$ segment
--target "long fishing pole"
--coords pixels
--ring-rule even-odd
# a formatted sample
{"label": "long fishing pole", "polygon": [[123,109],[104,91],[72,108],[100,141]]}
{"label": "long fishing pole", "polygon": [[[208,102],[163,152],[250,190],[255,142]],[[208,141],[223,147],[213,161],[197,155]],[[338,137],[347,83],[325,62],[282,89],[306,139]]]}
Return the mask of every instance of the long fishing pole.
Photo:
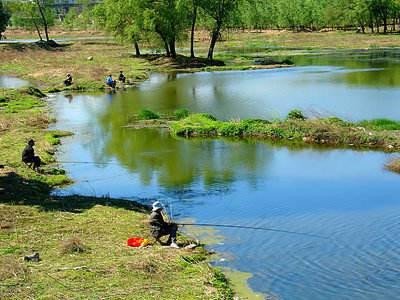
{"label": "long fishing pole", "polygon": [[55,164],[89,164],[106,165],[119,165],[118,163],[112,162],[103,162],[85,161],[56,161]]}
{"label": "long fishing pole", "polygon": [[219,224],[199,223],[176,223],[177,225],[186,226],[191,226],[212,227],[221,227],[228,228],[247,229],[269,231],[283,233],[301,235],[306,236],[323,239],[329,239],[329,237],[322,236],[314,234],[299,232],[297,232],[286,230],[271,228],[262,227],[244,226],[240,225],[224,224]]}

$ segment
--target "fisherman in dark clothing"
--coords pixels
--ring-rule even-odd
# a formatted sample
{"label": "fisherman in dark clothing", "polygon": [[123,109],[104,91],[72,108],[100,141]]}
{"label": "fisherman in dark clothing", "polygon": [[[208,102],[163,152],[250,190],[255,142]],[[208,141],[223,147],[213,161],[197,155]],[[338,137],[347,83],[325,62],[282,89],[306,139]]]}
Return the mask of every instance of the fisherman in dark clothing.
{"label": "fisherman in dark clothing", "polygon": [[176,235],[178,228],[177,224],[165,222],[162,213],[163,207],[162,209],[161,203],[157,201],[157,202],[153,203],[153,207],[152,212],[150,216],[149,222],[150,226],[150,231],[153,237],[161,244],[163,244],[160,239],[160,238],[164,236],[169,235],[168,242],[167,240],[166,245],[170,245],[170,247],[175,248],[180,248],[176,243]]}
{"label": "fisherman in dark clothing", "polygon": [[65,81],[64,80],[64,85],[67,86],[71,86],[73,81],[71,74],[67,74],[67,77]]}
{"label": "fisherman in dark clothing", "polygon": [[123,75],[123,71],[120,71],[119,77],[118,80],[123,83],[127,82],[126,81],[126,78],[124,74]]}
{"label": "fisherman in dark clothing", "polygon": [[28,144],[25,148],[22,153],[22,161],[26,164],[30,164],[33,170],[38,171],[41,164],[41,160],[40,157],[36,156],[35,155],[33,147],[34,147],[35,143],[32,139],[30,140],[29,140]]}

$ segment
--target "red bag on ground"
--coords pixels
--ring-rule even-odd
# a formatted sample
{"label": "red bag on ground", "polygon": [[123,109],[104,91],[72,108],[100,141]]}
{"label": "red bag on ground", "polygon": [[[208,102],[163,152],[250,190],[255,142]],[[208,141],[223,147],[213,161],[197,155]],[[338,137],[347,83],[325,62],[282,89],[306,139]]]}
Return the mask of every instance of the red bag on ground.
{"label": "red bag on ground", "polygon": [[144,238],[136,237],[132,237],[127,240],[127,245],[131,247],[141,247],[142,245],[145,240]]}

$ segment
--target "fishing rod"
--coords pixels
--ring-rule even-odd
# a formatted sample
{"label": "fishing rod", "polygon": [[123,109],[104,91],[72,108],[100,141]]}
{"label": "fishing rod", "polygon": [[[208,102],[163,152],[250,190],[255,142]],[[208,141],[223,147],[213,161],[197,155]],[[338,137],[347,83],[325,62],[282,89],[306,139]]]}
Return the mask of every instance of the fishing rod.
{"label": "fishing rod", "polygon": [[118,163],[112,162],[103,162],[85,161],[56,161],[55,164],[89,164],[106,165],[119,165]]}
{"label": "fishing rod", "polygon": [[322,236],[314,234],[307,233],[301,232],[297,232],[286,230],[271,228],[261,227],[245,226],[239,225],[225,224],[221,224],[199,223],[176,223],[177,225],[186,226],[190,226],[211,227],[221,227],[228,228],[247,229],[269,231],[283,233],[301,235],[316,238],[325,239],[329,239],[329,237]]}

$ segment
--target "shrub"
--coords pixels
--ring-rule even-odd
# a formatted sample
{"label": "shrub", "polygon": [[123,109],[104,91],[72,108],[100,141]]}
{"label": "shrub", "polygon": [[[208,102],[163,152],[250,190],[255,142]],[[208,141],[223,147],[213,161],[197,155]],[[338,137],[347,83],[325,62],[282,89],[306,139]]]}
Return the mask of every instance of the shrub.
{"label": "shrub", "polygon": [[303,115],[302,111],[301,111],[297,109],[290,111],[287,116],[287,119],[292,120],[304,120],[307,118]]}
{"label": "shrub", "polygon": [[71,238],[62,242],[61,249],[61,253],[64,254],[82,253],[86,251],[87,249],[79,238],[74,237],[72,238]]}
{"label": "shrub", "polygon": [[149,110],[145,109],[139,112],[139,119],[146,120],[159,119],[160,117],[159,115]]}
{"label": "shrub", "polygon": [[177,120],[180,120],[185,118],[189,116],[189,111],[186,109],[179,109],[174,111],[174,115]]}
{"label": "shrub", "polygon": [[243,135],[243,127],[238,123],[223,123],[218,129],[219,134],[223,136],[239,136]]}

